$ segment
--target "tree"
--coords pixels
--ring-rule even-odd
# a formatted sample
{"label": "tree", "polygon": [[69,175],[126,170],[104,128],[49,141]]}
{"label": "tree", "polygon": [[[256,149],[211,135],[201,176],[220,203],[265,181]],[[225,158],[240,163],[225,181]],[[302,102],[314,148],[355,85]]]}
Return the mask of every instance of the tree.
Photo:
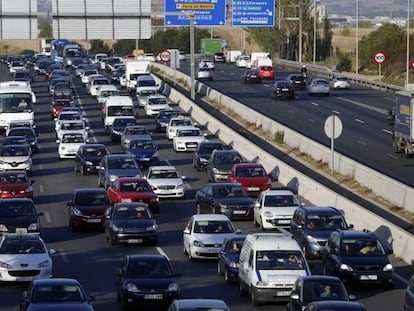
{"label": "tree", "polygon": [[46,19],[39,18],[38,25],[39,33],[38,38],[52,38],[53,36],[53,31],[52,26],[48,20]]}

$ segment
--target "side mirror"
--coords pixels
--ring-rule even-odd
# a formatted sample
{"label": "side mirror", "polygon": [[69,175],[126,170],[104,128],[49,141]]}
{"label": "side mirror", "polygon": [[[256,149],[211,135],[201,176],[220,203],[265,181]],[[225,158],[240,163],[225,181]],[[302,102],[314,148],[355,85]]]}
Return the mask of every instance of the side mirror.
{"label": "side mirror", "polygon": [[387,250],[386,251],[387,256],[388,255],[392,255],[393,253],[393,249],[389,249]]}
{"label": "side mirror", "polygon": [[69,207],[70,207],[74,205],[73,202],[74,201],[68,201],[66,205]]}
{"label": "side mirror", "polygon": [[258,202],[256,202],[254,206],[256,208],[261,208],[261,204]]}
{"label": "side mirror", "polygon": [[49,249],[48,251],[49,255],[53,255],[56,254],[56,250],[54,249]]}
{"label": "side mirror", "polygon": [[291,294],[290,298],[293,300],[299,300],[299,295],[296,293],[292,293],[294,294]]}
{"label": "side mirror", "polygon": [[353,229],[354,227],[354,225],[352,224],[348,224],[347,228],[349,229]]}
{"label": "side mirror", "polygon": [[339,254],[338,253],[337,250],[333,249],[330,249],[329,253],[335,255]]}
{"label": "side mirror", "polygon": [[236,232],[236,234],[242,234],[242,230],[241,229],[237,229]]}
{"label": "side mirror", "polygon": [[186,234],[190,234],[190,230],[188,229],[184,229],[183,233]]}
{"label": "side mirror", "polygon": [[350,301],[353,301],[357,299],[357,296],[353,294],[349,294],[348,296]]}

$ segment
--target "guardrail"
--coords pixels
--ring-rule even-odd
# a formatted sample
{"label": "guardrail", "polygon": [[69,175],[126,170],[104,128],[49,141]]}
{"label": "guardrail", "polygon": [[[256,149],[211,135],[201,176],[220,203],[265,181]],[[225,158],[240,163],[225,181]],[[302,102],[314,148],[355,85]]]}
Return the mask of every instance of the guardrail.
{"label": "guardrail", "polygon": [[[348,223],[352,223],[356,229],[367,229],[375,233],[381,240],[387,249],[394,249],[394,254],[410,265],[414,259],[414,248],[410,247],[414,241],[414,236],[383,218],[363,208],[356,203],[336,193],[323,185],[291,167],[279,160],[244,137],[210,115],[196,104],[160,79],[155,77],[160,85],[163,92],[166,95],[173,101],[179,104],[180,108],[189,113],[200,124],[204,125],[210,131],[216,134],[225,144],[231,144],[235,149],[239,150],[245,159],[254,160],[258,160],[265,167],[267,171],[279,171],[278,178],[281,183],[286,185],[294,183],[298,186],[298,192],[300,195],[316,205],[325,206],[333,206],[343,211]],[[211,88],[206,87],[201,83],[197,83],[197,89],[200,93],[203,89],[206,94],[219,93]],[[185,75],[177,72],[179,79],[185,79]],[[316,148],[318,144],[314,143],[311,148]],[[167,75],[173,74],[172,69]],[[223,98],[227,96],[221,95]]]}

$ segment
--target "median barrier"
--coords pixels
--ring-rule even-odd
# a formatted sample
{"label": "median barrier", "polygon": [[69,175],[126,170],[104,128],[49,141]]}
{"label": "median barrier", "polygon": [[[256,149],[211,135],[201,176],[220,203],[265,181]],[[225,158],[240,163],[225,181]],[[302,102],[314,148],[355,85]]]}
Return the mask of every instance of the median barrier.
{"label": "median barrier", "polygon": [[[393,248],[395,254],[409,264],[414,260],[414,248],[410,247],[414,241],[414,236],[388,221],[348,199],[336,193],[328,188],[291,167],[260,148],[244,137],[210,115],[189,99],[162,81],[156,78],[166,93],[172,101],[178,103],[182,109],[190,114],[192,118],[205,127],[225,143],[231,145],[240,152],[246,159],[251,160],[255,159],[263,165],[267,171],[278,171],[278,181],[288,186],[293,180],[298,186],[298,194],[315,205],[324,206],[333,206],[343,211],[349,223],[353,223],[356,229],[367,229],[376,233],[387,247]],[[413,195],[407,191],[396,182],[385,182],[385,178],[378,173],[354,162],[352,169],[358,173],[354,176],[364,175],[362,179],[369,183],[370,179],[371,185],[386,191],[404,192],[404,202],[407,198],[414,199]],[[352,161],[341,155],[336,157],[336,162],[351,163]],[[288,134],[299,138],[300,134],[290,134],[286,128]],[[311,141],[307,146],[311,147]],[[336,164],[339,168],[342,164]],[[371,179],[377,179],[374,183]]]}

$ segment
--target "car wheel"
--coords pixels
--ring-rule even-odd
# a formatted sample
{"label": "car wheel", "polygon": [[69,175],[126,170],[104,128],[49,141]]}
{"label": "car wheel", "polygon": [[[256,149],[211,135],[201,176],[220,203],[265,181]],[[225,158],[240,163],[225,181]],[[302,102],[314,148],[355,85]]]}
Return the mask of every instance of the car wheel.
{"label": "car wheel", "polygon": [[199,203],[197,203],[196,206],[196,212],[197,214],[201,214],[201,207]]}
{"label": "car wheel", "polygon": [[219,261],[217,261],[217,272],[218,276],[222,276],[223,274],[223,270],[222,272],[221,266]]}
{"label": "car wheel", "polygon": [[111,235],[108,237],[108,241],[110,245],[111,246],[115,246],[118,244],[116,242]]}
{"label": "car wheel", "polygon": [[74,225],[72,220],[69,220],[69,227],[71,231],[72,232],[76,232],[77,230],[76,226]]}
{"label": "car wheel", "polygon": [[74,172],[77,173],[78,171],[77,165],[75,163],[74,165]]}
{"label": "car wheel", "polygon": [[262,218],[260,218],[259,225],[260,230],[264,230],[263,222]]}
{"label": "car wheel", "polygon": [[224,279],[227,283],[231,283],[232,281],[232,279],[227,269],[226,269],[224,273]]}
{"label": "car wheel", "polygon": [[191,247],[189,247],[189,249],[187,253],[187,257],[190,262],[191,260],[192,262],[193,258],[191,254]]}
{"label": "car wheel", "polygon": [[394,287],[394,283],[392,282],[390,283],[386,282],[388,283],[384,283],[384,290],[392,290]]}
{"label": "car wheel", "polygon": [[325,263],[323,263],[323,270],[322,274],[325,275],[329,275],[328,270]]}
{"label": "car wheel", "polygon": [[253,223],[255,227],[258,227],[259,225],[257,221],[256,222],[256,218],[257,217],[253,216]]}
{"label": "car wheel", "polygon": [[251,303],[254,306],[258,306],[259,304],[259,300],[258,302],[257,297],[253,289],[251,289],[250,293]]}
{"label": "car wheel", "polygon": [[81,165],[80,169],[80,173],[81,175],[85,175],[85,173],[83,165]]}
{"label": "car wheel", "polygon": [[245,297],[247,293],[243,286],[241,280],[239,283],[239,290],[240,296],[244,297],[244,295]]}

